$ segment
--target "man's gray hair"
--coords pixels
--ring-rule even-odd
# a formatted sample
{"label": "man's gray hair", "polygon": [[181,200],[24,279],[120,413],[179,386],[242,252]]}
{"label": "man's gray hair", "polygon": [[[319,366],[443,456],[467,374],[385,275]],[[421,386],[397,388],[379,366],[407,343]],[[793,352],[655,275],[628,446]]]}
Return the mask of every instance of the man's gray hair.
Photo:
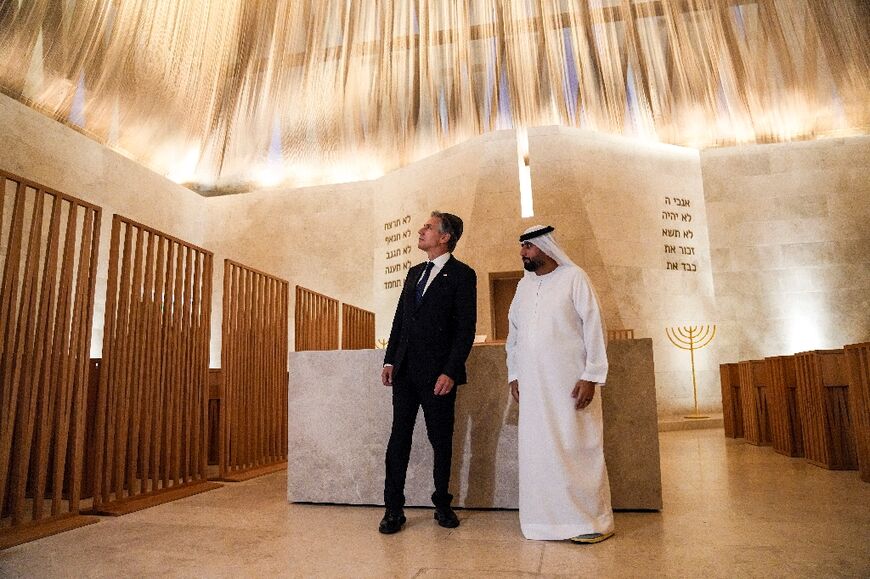
{"label": "man's gray hair", "polygon": [[448,213],[443,213],[439,211],[432,211],[430,216],[438,218],[441,224],[438,231],[443,234],[449,234],[450,238],[448,242],[448,251],[453,252],[463,232],[463,223],[462,219],[455,215]]}

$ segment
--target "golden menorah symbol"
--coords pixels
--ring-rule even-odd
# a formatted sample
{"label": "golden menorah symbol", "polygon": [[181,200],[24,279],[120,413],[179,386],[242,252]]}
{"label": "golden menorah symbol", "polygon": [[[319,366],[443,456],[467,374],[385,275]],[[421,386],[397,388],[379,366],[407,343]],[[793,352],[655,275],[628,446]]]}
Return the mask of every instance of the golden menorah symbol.
{"label": "golden menorah symbol", "polygon": [[694,358],[694,351],[702,348],[710,344],[715,337],[716,329],[716,324],[712,325],[672,327],[674,328],[666,328],[666,334],[673,345],[679,348],[690,352],[691,366],[693,387],[694,409],[694,414],[685,416],[685,418],[692,419],[698,419],[709,418],[709,416],[700,414],[698,407],[697,386],[695,365]]}
{"label": "golden menorah symbol", "polygon": [[379,349],[386,349],[388,344],[388,340],[383,338],[381,338],[377,340],[376,344],[376,348]]}

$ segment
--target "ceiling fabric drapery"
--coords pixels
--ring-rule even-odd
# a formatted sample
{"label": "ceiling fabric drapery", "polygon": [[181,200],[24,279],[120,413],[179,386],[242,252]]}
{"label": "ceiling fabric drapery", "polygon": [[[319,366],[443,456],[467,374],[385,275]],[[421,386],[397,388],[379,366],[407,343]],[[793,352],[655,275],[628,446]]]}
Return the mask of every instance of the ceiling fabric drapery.
{"label": "ceiling fabric drapery", "polygon": [[866,134],[870,125],[870,22],[867,4],[854,0],[131,0],[0,0],[0,90],[87,134],[160,173],[203,192],[232,192],[281,183],[298,186],[372,178],[482,133],[498,129],[558,124],[695,147],[805,139],[828,135]]}

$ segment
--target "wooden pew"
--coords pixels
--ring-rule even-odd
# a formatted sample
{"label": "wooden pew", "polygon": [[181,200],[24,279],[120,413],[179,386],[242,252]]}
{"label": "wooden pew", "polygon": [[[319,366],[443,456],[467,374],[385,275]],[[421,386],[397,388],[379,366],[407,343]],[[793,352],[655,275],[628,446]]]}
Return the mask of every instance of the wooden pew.
{"label": "wooden pew", "polygon": [[223,394],[223,379],[221,369],[210,368],[208,378],[208,424],[207,433],[208,441],[207,445],[208,451],[208,465],[218,465],[220,458],[219,448],[220,440],[220,420],[221,406]]}
{"label": "wooden pew", "polygon": [[841,349],[804,352],[796,355],[797,365],[798,400],[803,420],[804,446],[806,461],[826,469],[847,470],[857,469],[857,458],[848,405],[848,383],[845,354]]}
{"label": "wooden pew", "polygon": [[756,445],[769,445],[771,442],[767,403],[767,396],[769,381],[766,361],[762,360],[752,360],[748,361],[741,361],[738,366],[741,388],[741,398],[743,414],[744,440],[749,443]]}
{"label": "wooden pew", "polygon": [[738,363],[720,364],[720,381],[722,396],[723,420],[726,438],[740,438],[744,436],[740,377]]}
{"label": "wooden pew", "polygon": [[858,463],[861,478],[866,482],[870,482],[870,342],[844,346],[849,372],[849,408],[855,439]]}
{"label": "wooden pew", "polygon": [[768,392],[768,406],[771,430],[772,446],[776,452],[792,457],[804,457],[802,421],[798,403],[796,366],[794,356],[776,356],[766,358],[770,380],[770,386]]}

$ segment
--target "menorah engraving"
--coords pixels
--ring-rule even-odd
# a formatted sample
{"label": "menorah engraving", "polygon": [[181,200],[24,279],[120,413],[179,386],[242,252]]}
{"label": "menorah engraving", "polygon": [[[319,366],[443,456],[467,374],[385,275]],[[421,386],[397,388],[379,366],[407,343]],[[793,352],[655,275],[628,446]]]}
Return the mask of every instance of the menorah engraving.
{"label": "menorah engraving", "polygon": [[381,338],[377,340],[376,345],[376,349],[386,349],[388,344],[388,340],[383,338]]}
{"label": "menorah engraving", "polygon": [[694,326],[684,326],[680,327],[666,328],[666,334],[673,345],[679,348],[690,352],[693,389],[694,407],[694,414],[684,416],[688,419],[698,419],[709,418],[709,416],[700,414],[698,407],[697,386],[695,365],[694,358],[694,351],[702,348],[710,344],[715,337],[716,329],[716,325]]}

